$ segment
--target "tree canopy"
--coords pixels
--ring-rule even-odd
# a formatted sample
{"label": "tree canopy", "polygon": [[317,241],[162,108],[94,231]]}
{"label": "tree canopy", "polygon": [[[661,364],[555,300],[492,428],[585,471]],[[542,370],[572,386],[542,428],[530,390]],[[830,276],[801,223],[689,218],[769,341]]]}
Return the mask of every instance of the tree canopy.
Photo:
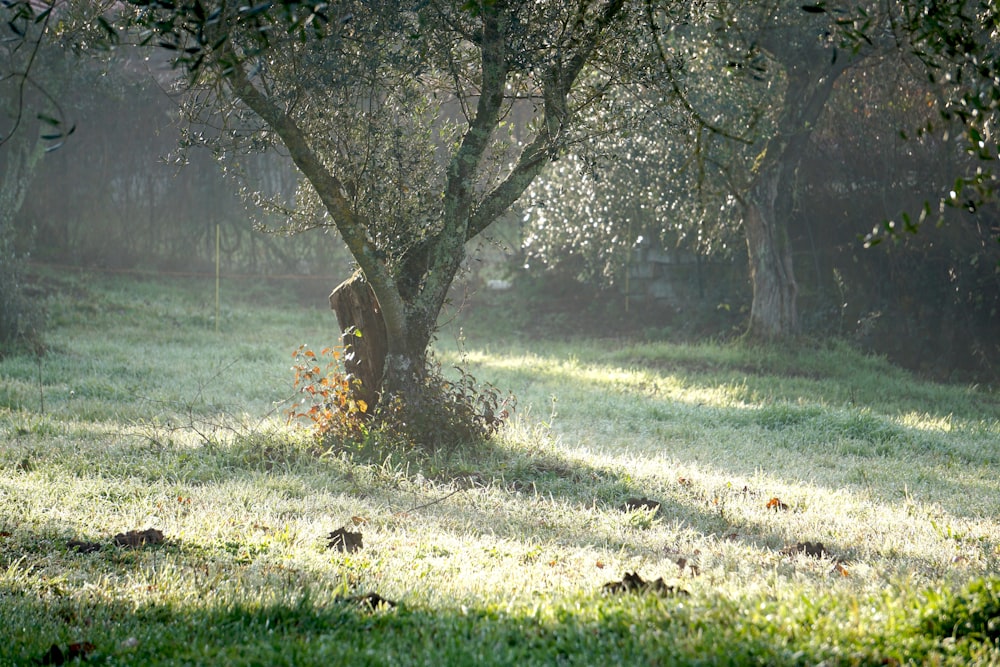
{"label": "tree canopy", "polygon": [[378,319],[341,323],[345,329],[358,325],[368,334],[384,325],[386,350],[367,352],[383,370],[375,381],[385,395],[413,395],[426,369],[425,354],[450,286],[463,263],[465,243],[482,232],[514,203],[544,166],[581,138],[579,123],[587,109],[602,101],[608,88],[636,68],[598,67],[599,62],[629,62],[628,31],[635,29],[623,0],[605,0],[576,3],[495,0],[482,3],[358,1],[333,5],[271,4],[239,8],[196,1],[182,4],[145,0],[133,3],[142,41],[168,49],[187,70],[194,108],[222,130],[204,140],[240,151],[280,144],[304,177],[290,226],[295,229],[333,227],[345,241],[361,271],[355,290],[372,289]]}
{"label": "tree canopy", "polygon": [[[960,131],[969,153],[980,161],[950,182],[944,203],[973,209],[995,190],[993,125],[1000,92],[996,48],[997,8],[985,0],[951,3],[905,0],[888,3],[767,1],[753,3],[592,0],[576,3],[519,0],[421,1],[270,2],[237,6],[211,0],[133,0],[125,6],[76,1],[56,6],[13,0],[5,4],[11,61],[21,89],[29,82],[39,34],[71,35],[77,48],[134,43],[166,55],[179,70],[190,117],[198,121],[188,140],[211,145],[218,155],[229,157],[275,148],[284,152],[303,176],[293,202],[271,201],[288,212],[288,231],[325,228],[341,235],[361,271],[351,289],[372,291],[375,314],[362,328],[384,328],[386,345],[370,390],[406,394],[426,369],[425,353],[452,282],[462,267],[465,242],[481,233],[519,198],[547,165],[571,152],[586,172],[602,165],[624,170],[641,161],[674,165],[640,189],[649,204],[627,196],[629,206],[675,214],[671,233],[706,244],[734,219],[742,220],[754,289],[750,329],[767,338],[798,331],[797,286],[788,243],[789,229],[804,217],[795,197],[802,161],[839,77],[871,53],[892,54],[925,72],[942,120],[917,127],[913,135]],[[627,247],[640,235],[599,213],[586,241],[599,248]],[[871,231],[869,246],[901,228],[916,229],[921,219],[908,214]],[[53,141],[70,130],[59,116],[47,116]],[[265,204],[274,192],[260,192],[255,199]],[[683,201],[691,187],[700,195]],[[651,235],[657,226],[641,223]]]}

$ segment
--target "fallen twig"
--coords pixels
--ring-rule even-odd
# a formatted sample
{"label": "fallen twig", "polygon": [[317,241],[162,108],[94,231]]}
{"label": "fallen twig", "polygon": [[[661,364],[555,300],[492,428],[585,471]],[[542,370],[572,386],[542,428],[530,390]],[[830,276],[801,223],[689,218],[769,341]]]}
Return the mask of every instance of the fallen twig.
{"label": "fallen twig", "polygon": [[407,510],[395,513],[398,515],[403,515],[435,505],[465,490],[464,488],[459,488],[443,497],[420,505],[415,506]]}

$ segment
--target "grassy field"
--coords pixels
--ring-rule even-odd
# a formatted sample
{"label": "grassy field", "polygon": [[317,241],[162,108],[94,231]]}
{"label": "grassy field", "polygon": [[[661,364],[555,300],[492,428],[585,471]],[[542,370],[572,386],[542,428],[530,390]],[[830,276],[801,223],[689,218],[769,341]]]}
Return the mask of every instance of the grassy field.
{"label": "grassy field", "polygon": [[[382,461],[318,450],[305,431],[285,424],[292,388],[292,352],[303,342],[317,350],[331,343],[334,321],[322,302],[307,306],[274,290],[227,287],[216,334],[212,285],[79,276],[48,280],[50,325],[45,356],[11,356],[0,361],[0,665],[61,664],[75,659],[109,665],[550,664],[1000,664],[1000,582],[1000,396],[987,388],[931,384],[841,345],[772,347],[543,340],[525,336],[493,313],[472,308],[441,335],[436,354],[446,367],[457,363],[518,397],[517,415],[497,440],[461,455],[425,457],[397,452]],[[350,552],[330,547],[329,533],[343,527],[363,534],[363,547]],[[151,529],[163,535],[137,547],[116,546],[116,535]],[[654,586],[624,592],[607,586],[633,572]],[[626,508],[647,499],[660,506]]]}

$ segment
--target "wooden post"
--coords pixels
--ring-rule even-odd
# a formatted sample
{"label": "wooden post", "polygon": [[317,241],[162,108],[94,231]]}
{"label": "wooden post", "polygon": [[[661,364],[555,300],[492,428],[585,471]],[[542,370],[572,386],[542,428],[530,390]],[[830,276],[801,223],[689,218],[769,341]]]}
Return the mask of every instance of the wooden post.
{"label": "wooden post", "polygon": [[216,272],[215,295],[215,332],[218,333],[219,329],[220,297],[220,225],[216,224]]}

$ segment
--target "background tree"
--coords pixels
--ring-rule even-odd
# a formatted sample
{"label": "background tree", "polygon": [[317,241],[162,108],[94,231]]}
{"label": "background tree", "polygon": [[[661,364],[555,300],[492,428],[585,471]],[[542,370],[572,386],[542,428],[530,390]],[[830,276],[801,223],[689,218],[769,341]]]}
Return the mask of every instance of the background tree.
{"label": "background tree", "polygon": [[[649,48],[659,54],[664,74],[658,85],[662,99],[674,99],[685,119],[672,125],[682,129],[680,138],[657,144],[656,158],[671,177],[696,187],[701,212],[688,210],[694,221],[674,226],[696,226],[704,244],[710,237],[705,230],[721,225],[706,225],[705,209],[712,208],[711,220],[732,224],[732,203],[739,203],[739,219],[747,245],[753,296],[748,329],[751,336],[765,339],[798,333],[797,293],[788,228],[796,216],[797,170],[837,78],[859,57],[843,47],[833,11],[787,2],[764,2],[733,5],[715,3],[689,8],[683,18],[662,10],[653,3],[648,5]],[[684,198],[661,186],[658,196],[668,196],[675,210]],[[649,139],[657,133],[649,127],[637,131]],[[615,221],[608,221],[622,233],[626,231]],[[679,149],[686,157],[676,158]]]}
{"label": "background tree", "polygon": [[71,130],[64,128],[61,108],[47,89],[67,77],[70,69],[61,54],[42,38],[50,22],[50,12],[37,14],[29,4],[4,4],[0,9],[1,32],[0,47],[0,166],[3,176],[0,180],[0,352],[18,339],[35,338],[41,319],[23,290],[23,254],[19,252],[14,221],[23,204],[39,163],[47,146],[51,147]]}
{"label": "background tree", "polygon": [[[936,92],[922,67],[901,67],[898,57],[874,58],[845,75],[829,103],[829,119],[813,135],[813,157],[802,164],[803,196],[812,202],[818,214],[794,241],[803,255],[800,261],[809,279],[804,300],[815,330],[821,324],[903,364],[942,377],[995,377],[1000,351],[995,333],[1000,325],[1000,253],[998,217],[994,203],[981,202],[973,211],[957,206],[937,206],[960,174],[975,173],[981,159],[968,153],[961,126],[952,123],[947,137],[942,131]],[[879,244],[865,248],[860,239],[882,228],[885,220],[898,230]],[[912,234],[904,231],[906,225],[918,226],[921,214],[943,223]],[[911,130],[930,123],[940,129],[918,135]]]}
{"label": "background tree", "polygon": [[[613,288],[626,297],[614,299],[626,307],[614,317],[634,326],[679,324],[675,310],[683,310],[691,333],[705,334],[708,327],[728,328],[731,323],[708,316],[728,314],[717,307],[740,300],[746,273],[733,265],[745,259],[738,227],[733,224],[737,204],[726,183],[715,177],[715,168],[701,160],[708,153],[697,148],[707,137],[679,104],[666,103],[650,88],[648,103],[657,109],[639,120],[635,127],[602,136],[546,169],[524,197],[524,276],[541,282],[545,298],[553,299],[553,290],[569,299],[605,303],[615,298],[600,291]],[[629,308],[628,304],[649,298],[649,280],[657,277],[648,261],[652,255],[669,262],[671,296],[661,308]],[[581,315],[597,316],[593,303]]]}
{"label": "background tree", "polygon": [[[880,28],[886,17],[854,1],[807,5],[789,2],[763,2],[738,5],[712,16],[712,29],[701,38],[709,41],[699,62],[721,72],[712,78],[728,81],[732,85],[713,89],[714,101],[705,106],[705,90],[695,78],[695,95],[684,93],[693,77],[674,78],[701,128],[726,144],[710,160],[727,181],[741,208],[741,223],[746,240],[753,296],[747,332],[752,338],[779,338],[799,333],[798,284],[795,275],[790,227],[809,223],[813,212],[796,199],[800,195],[799,168],[811,149],[810,136],[819,125],[828,101],[840,76],[878,48],[876,40],[856,40],[855,35],[871,32],[881,41]],[[660,30],[659,48],[665,57],[685,47],[686,40],[697,41],[697,36],[672,40],[669,31]],[[746,111],[733,113],[732,106],[718,97],[738,89]]]}
{"label": "background tree", "polygon": [[[904,135],[919,137],[926,133],[936,133],[945,138],[957,135],[962,137],[966,152],[979,160],[954,179],[942,184],[946,193],[940,199],[941,206],[963,207],[974,212],[978,204],[995,198],[1000,181],[992,166],[997,158],[996,126],[1000,104],[1000,6],[990,0],[963,0],[947,3],[924,0],[902,0],[890,4],[891,31],[897,46],[897,53],[911,66],[917,65],[933,91],[938,117]],[[870,244],[878,243],[881,233],[913,232],[934,212],[925,208],[918,219],[900,216],[902,224],[890,225],[893,220],[886,220],[881,229],[875,229],[867,239]],[[861,31],[857,37],[864,40],[868,35]]]}
{"label": "background tree", "polygon": [[17,252],[14,218],[22,205],[29,184],[44,148],[37,135],[24,132],[9,139],[0,160],[3,177],[0,181],[0,352],[19,339],[36,337],[35,333],[39,324],[38,315],[32,307],[23,289],[23,255]]}
{"label": "background tree", "polygon": [[[15,224],[21,252],[31,250],[34,260],[60,265],[87,266],[125,270],[214,271],[217,226],[221,231],[222,270],[260,274],[319,273],[328,276],[348,266],[347,254],[307,239],[256,233],[254,227],[279,228],[284,219],[245,202],[238,192],[246,179],[265,182],[277,201],[291,202],[297,181],[292,164],[271,151],[242,157],[238,166],[242,181],[227,177],[209,151],[196,147],[186,150],[178,110],[184,99],[168,97],[156,76],[164,77],[163,66],[150,65],[133,52],[121,48],[101,60],[75,59],[75,73],[58,87],[60,103],[72,110],[72,121],[78,130],[61,148],[46,155],[36,171]],[[29,241],[37,236],[39,240],[32,248]],[[226,165],[235,172],[237,164]]]}
{"label": "background tree", "polygon": [[[975,214],[954,205],[944,207],[947,233],[910,235],[875,253],[865,253],[858,239],[894,219],[893,229],[916,228],[924,202],[948,201],[957,175],[982,173],[986,168],[946,102],[966,94],[960,86],[939,87],[940,72],[912,54],[916,46],[899,23],[867,15],[852,6],[836,11],[830,6],[789,6],[792,20],[804,16],[806,25],[821,19],[841,32],[839,40],[815,30],[828,60],[816,56],[815,75],[804,80],[820,82],[832,63],[853,63],[817,96],[790,95],[785,68],[759,45],[770,43],[749,5],[741,7],[743,22],[725,23],[718,14],[704,14],[701,21],[664,21],[660,41],[668,68],[663,87],[676,86],[668,122],[639,125],[632,133],[604,137],[598,147],[552,166],[531,191],[526,250],[533,266],[563,267],[580,277],[605,276],[623,287],[625,258],[637,238],[660,235],[668,246],[696,237],[700,244],[738,232],[765,166],[785,174],[786,186],[775,202],[785,207],[775,223],[782,232],[786,265],[806,270],[805,281],[794,273],[796,299],[788,302],[806,333],[847,335],[910,366],[933,370],[988,368],[997,351],[986,332],[996,325],[998,292],[989,230],[997,227],[992,209],[980,203]],[[793,134],[799,151],[784,153],[790,162],[783,167],[764,159]],[[779,134],[780,118],[801,115],[812,98],[811,119],[796,136],[793,123]],[[857,41],[864,42],[863,59],[849,57]],[[786,48],[795,41],[785,36],[773,48]],[[804,295],[805,323],[796,305]],[[773,23],[785,33],[793,22]],[[711,327],[706,310],[698,318]]]}

